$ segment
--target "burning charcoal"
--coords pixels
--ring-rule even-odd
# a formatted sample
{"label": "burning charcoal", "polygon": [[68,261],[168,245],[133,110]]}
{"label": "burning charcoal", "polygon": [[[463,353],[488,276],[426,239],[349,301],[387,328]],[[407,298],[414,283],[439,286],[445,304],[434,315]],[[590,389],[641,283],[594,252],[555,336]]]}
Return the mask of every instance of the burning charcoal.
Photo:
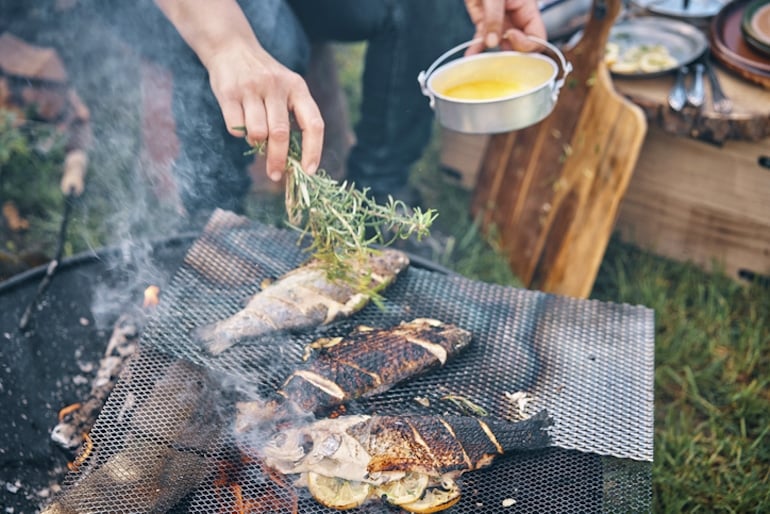
{"label": "burning charcoal", "polygon": [[136,353],[138,345],[139,321],[132,315],[123,315],[117,321],[103,358],[101,359],[98,371],[88,398],[75,409],[63,416],[51,432],[51,439],[65,449],[74,450],[80,446],[84,433],[89,433],[107,398],[113,389],[128,359]]}
{"label": "burning charcoal", "polygon": [[[198,487],[208,468],[205,456],[210,447],[218,441],[223,423],[219,416],[220,402],[219,389],[202,369],[185,361],[176,361],[166,368],[146,398],[136,410],[131,421],[132,431],[118,447],[100,447],[100,442],[95,439],[93,454],[78,472],[83,478],[77,480],[43,512],[50,514],[84,512],[112,512],[118,506],[125,512],[165,512]],[[102,463],[98,459],[105,450],[117,451]]]}
{"label": "burning charcoal", "polygon": [[206,474],[206,458],[194,451],[172,448],[147,439],[135,439],[123,450],[110,457],[103,465],[92,471],[61,494],[53,503],[43,510],[43,514],[69,514],[88,512],[114,512],[119,509],[124,512],[163,512],[167,511],[198,486]]}

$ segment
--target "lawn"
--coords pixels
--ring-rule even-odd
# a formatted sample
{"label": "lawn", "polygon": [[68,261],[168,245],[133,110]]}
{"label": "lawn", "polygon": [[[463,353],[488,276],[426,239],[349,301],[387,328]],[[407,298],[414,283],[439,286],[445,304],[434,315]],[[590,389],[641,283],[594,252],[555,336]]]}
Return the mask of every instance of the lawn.
{"label": "lawn", "polygon": [[[591,297],[604,301],[645,305],[655,311],[655,457],[653,465],[653,507],[655,512],[770,512],[770,290],[760,284],[739,284],[720,273],[707,273],[692,265],[659,258],[614,238],[610,241]],[[88,190],[76,207],[66,249],[67,254],[120,241],[124,237],[148,237],[169,232],[157,214],[169,206],[151,207],[150,186],[136,181],[137,138],[136,84],[114,81],[117,72],[103,64],[93,66],[92,74],[73,78],[91,109],[98,143],[93,149]],[[438,168],[438,138],[414,169],[413,181],[439,213],[436,228],[452,236],[450,249],[435,258],[443,265],[473,279],[514,286],[520,285],[495,247],[493,237],[485,237],[468,214],[469,192],[448,183],[435,188],[444,179]],[[61,200],[55,200],[56,181],[20,192],[12,192],[8,175],[0,186],[0,200],[15,196],[31,202],[40,195],[31,230],[21,241],[4,241],[4,251],[11,251],[9,244],[24,244],[50,256],[61,214]],[[357,105],[362,46],[339,46],[340,78],[350,100],[353,116]],[[92,27],[79,32],[81,41],[61,50],[68,63],[80,62],[87,50],[109,41],[109,36]],[[280,201],[262,196],[253,198],[253,216],[271,216],[280,210]],[[136,62],[122,55],[120,76],[131,76]],[[147,212],[155,209],[154,221],[148,222]],[[77,32],[77,21],[69,29]]]}

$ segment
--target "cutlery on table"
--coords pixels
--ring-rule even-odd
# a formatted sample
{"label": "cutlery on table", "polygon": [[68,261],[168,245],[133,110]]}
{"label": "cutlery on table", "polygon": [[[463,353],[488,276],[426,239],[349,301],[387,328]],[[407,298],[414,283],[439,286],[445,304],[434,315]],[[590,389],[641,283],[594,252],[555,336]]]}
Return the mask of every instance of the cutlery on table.
{"label": "cutlery on table", "polygon": [[722,114],[729,114],[732,110],[732,102],[725,94],[722,89],[715,71],[709,58],[706,58],[704,62],[711,89],[711,93],[712,107],[715,112]]}
{"label": "cutlery on table", "polygon": [[686,103],[696,108],[700,108],[704,102],[705,96],[704,81],[703,83],[705,67],[703,63],[699,62],[695,64],[694,73],[694,77],[691,85],[686,94]]}
{"label": "cutlery on table", "polygon": [[668,98],[668,103],[671,109],[677,112],[681,111],[685,105],[687,100],[687,95],[685,83],[685,78],[689,71],[687,66],[683,66],[678,69],[675,83],[670,92]]}

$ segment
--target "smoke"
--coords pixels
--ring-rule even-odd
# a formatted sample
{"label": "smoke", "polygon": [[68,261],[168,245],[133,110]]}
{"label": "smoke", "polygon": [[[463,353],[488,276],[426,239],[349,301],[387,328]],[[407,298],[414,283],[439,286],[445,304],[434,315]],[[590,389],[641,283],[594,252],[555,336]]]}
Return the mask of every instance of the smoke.
{"label": "smoke", "polygon": [[[29,2],[10,0],[0,5],[0,27],[32,44],[55,49],[66,67],[70,86],[80,96],[90,113],[91,140],[86,143],[89,163],[84,192],[76,201],[68,228],[68,254],[118,248],[117,252],[103,253],[113,271],[129,278],[118,288],[100,284],[93,309],[97,322],[106,321],[124,302],[132,300],[133,286],[163,285],[168,277],[154,263],[154,245],[174,234],[196,232],[206,217],[206,212],[185,213],[181,197],[202,203],[217,195],[220,183],[226,184],[226,192],[249,190],[243,173],[234,173],[235,163],[226,154],[236,148],[239,155],[247,149],[245,143],[229,136],[229,147],[214,135],[225,130],[205,76],[194,56],[151,0],[124,2],[105,2],[98,0],[48,0]],[[192,152],[181,153],[180,134],[202,141]],[[172,88],[173,81],[185,87],[175,98]],[[223,192],[215,200],[225,203]]]}

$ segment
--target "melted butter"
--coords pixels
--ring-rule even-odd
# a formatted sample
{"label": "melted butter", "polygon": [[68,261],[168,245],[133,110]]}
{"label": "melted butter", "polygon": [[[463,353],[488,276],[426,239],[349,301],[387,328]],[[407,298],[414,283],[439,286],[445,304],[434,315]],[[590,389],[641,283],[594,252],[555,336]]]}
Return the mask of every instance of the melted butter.
{"label": "melted butter", "polygon": [[506,81],[484,80],[468,82],[447,88],[443,92],[444,96],[465,100],[487,100],[509,96],[525,90],[521,85],[514,82]]}

